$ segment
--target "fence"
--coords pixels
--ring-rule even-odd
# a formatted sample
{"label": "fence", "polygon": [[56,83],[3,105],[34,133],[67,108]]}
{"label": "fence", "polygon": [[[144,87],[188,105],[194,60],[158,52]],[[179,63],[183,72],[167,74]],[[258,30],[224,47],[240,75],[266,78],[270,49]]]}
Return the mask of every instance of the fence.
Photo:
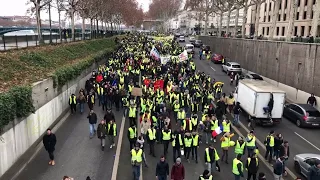
{"label": "fence", "polygon": [[49,35],[49,34],[42,35],[42,42],[39,41],[37,35],[23,35],[7,36],[3,36],[5,35],[0,36],[0,51],[5,51],[9,50],[16,49],[31,47],[37,46],[45,44],[53,44],[66,43],[85,40],[104,38],[123,33],[119,31],[107,31],[109,32],[101,33],[84,33],[86,34],[79,33],[75,33],[74,39],[72,39],[72,34],[67,35],[63,35],[57,34],[53,34]]}

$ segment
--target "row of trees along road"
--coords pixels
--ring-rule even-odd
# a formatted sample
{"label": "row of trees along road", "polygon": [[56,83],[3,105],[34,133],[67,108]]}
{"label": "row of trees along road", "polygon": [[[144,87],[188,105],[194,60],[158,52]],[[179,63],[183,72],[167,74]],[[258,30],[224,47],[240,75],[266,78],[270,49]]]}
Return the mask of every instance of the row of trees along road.
{"label": "row of trees along road", "polygon": [[[27,11],[30,13],[35,14],[37,22],[37,27],[38,39],[41,43],[43,41],[42,37],[41,28],[41,12],[49,12],[49,21],[51,21],[50,9],[53,8],[57,9],[59,16],[59,26],[61,29],[61,12],[65,12],[66,16],[71,19],[72,39],[75,40],[75,16],[81,17],[82,21],[82,36],[84,39],[85,31],[85,21],[90,19],[90,32],[93,30],[99,31],[99,24],[101,25],[103,30],[106,30],[109,25],[113,31],[116,26],[120,26],[120,24],[125,24],[129,26],[136,26],[136,27],[141,25],[144,17],[144,14],[142,9],[135,0],[28,0],[28,4],[32,4],[32,8]],[[92,25],[95,24],[95,27]],[[60,35],[60,39],[62,38]]]}
{"label": "row of trees along road", "polygon": [[[252,8],[255,9],[255,16],[253,19],[255,27],[254,38],[256,38],[260,35],[258,34],[260,19],[260,12],[261,6],[266,0],[187,0],[184,9],[197,12],[203,16],[205,24],[204,27],[204,32],[207,36],[208,23],[209,17],[218,14],[220,18],[225,13],[227,13],[227,17],[226,34],[230,34],[230,18],[231,12],[235,11],[235,26],[234,30],[233,35],[236,35],[239,17],[239,10],[243,9],[244,12],[241,30],[241,36],[245,38],[245,30],[247,19],[247,13],[250,6],[256,6]],[[289,11],[289,22],[288,29],[286,32],[286,41],[290,41],[294,31],[294,23],[296,19],[297,13],[297,8],[298,0],[292,0],[290,4]],[[269,36],[270,41],[274,38],[278,17],[281,0],[272,0],[273,8],[272,6],[273,11]],[[316,3],[314,9],[314,14],[312,22],[312,26],[310,35],[314,37],[316,36],[318,30],[320,11],[320,0],[316,0]],[[222,18],[219,19],[218,32],[218,36],[221,36],[222,26]]]}

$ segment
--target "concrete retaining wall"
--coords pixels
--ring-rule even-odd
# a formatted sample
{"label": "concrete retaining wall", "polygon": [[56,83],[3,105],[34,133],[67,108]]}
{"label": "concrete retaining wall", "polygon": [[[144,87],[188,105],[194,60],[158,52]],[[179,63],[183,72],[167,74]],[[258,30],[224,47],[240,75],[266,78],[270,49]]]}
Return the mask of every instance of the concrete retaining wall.
{"label": "concrete retaining wall", "polygon": [[212,52],[218,53],[236,62],[240,63],[243,68],[261,75],[269,82],[277,86],[287,92],[288,99],[293,102],[306,103],[307,99],[310,95],[310,93],[314,93],[317,97],[317,100],[320,104],[320,70],[320,46],[316,44],[308,44],[294,43],[270,41],[243,39],[223,38],[208,36],[199,36],[203,43],[211,47]]}
{"label": "concrete retaining wall", "polygon": [[53,80],[50,78],[34,84],[32,94],[36,111],[36,112],[23,119],[17,119],[5,128],[5,132],[0,137],[0,177],[18,160],[20,156],[24,154],[28,149],[33,147],[40,143],[43,135],[46,131],[47,128],[54,126],[69,109],[68,101],[69,97],[72,93],[78,94],[78,91],[82,88],[84,88],[86,80],[90,77],[92,71],[98,67],[98,63],[93,65],[82,73],[78,78],[68,83],[60,89],[53,87]]}

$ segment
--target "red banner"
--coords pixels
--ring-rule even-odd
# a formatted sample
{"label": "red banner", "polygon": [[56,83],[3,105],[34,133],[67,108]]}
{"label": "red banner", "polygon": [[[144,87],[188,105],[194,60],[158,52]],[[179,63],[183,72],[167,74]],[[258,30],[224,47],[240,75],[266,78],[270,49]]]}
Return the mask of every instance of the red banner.
{"label": "red banner", "polygon": [[145,85],[148,87],[149,87],[151,81],[147,78],[146,79],[145,78],[143,82],[144,84]]}
{"label": "red banner", "polygon": [[164,85],[164,80],[157,80],[154,84],[154,90],[156,91],[158,89],[162,89],[163,91]]}

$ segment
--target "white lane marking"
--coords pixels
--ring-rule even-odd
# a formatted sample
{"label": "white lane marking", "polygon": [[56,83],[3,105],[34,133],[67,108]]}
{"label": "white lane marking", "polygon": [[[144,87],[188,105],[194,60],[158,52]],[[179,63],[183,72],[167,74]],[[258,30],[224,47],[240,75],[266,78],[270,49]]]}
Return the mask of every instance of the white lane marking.
{"label": "white lane marking", "polygon": [[119,133],[117,146],[115,158],[113,168],[111,180],[116,180],[117,178],[117,174],[119,165],[119,161],[120,157],[121,149],[123,138],[124,129],[125,123],[125,117],[123,116],[122,118],[121,125]]}
{"label": "white lane marking", "polygon": [[319,148],[306,139],[302,136],[296,132],[294,132],[295,134],[305,141],[319,151],[320,151],[320,148]]}
{"label": "white lane marking", "polygon": [[[40,142],[36,147],[35,152],[33,154],[28,160],[15,174],[11,179],[11,180],[15,180],[31,161],[33,160],[43,147],[43,144],[41,140]],[[53,132],[56,132],[66,120],[67,120],[71,113],[69,110],[63,117],[52,129]]]}
{"label": "white lane marking", "polygon": [[210,66],[213,71],[216,71],[214,68]]}

